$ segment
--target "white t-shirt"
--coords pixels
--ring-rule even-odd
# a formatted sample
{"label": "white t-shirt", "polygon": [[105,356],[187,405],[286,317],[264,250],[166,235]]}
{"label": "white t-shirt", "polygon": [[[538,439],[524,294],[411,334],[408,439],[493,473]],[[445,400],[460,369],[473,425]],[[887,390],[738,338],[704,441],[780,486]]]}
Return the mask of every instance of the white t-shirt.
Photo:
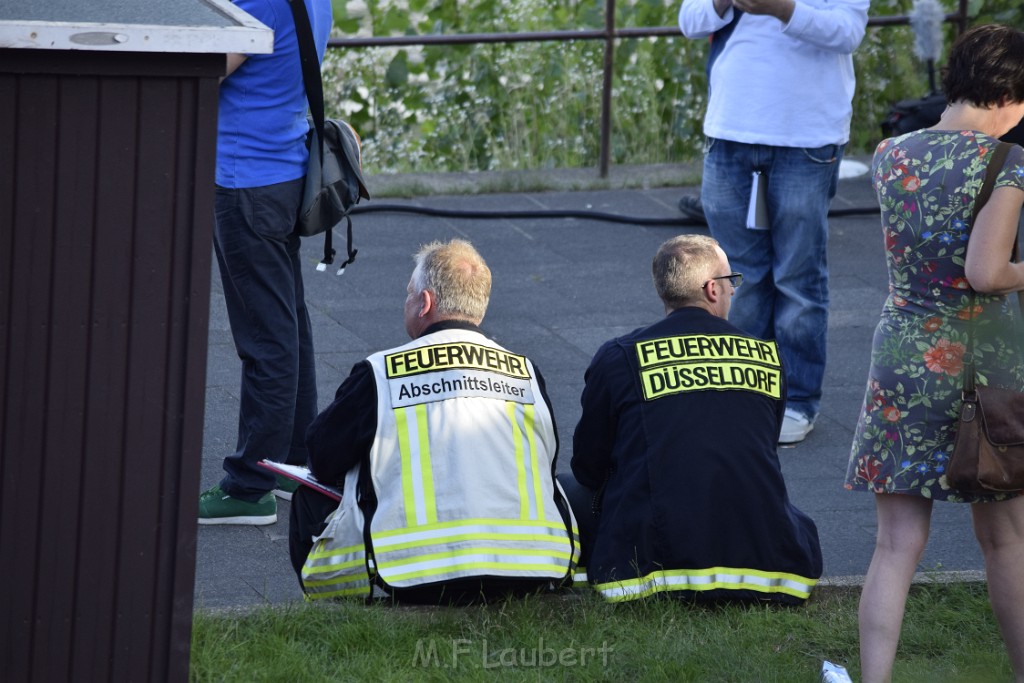
{"label": "white t-shirt", "polygon": [[[711,69],[708,107],[704,122],[704,134],[710,137],[746,143],[788,147],[817,147],[848,142],[855,82],[852,54],[862,40],[866,29],[869,0],[798,0],[788,25],[771,16],[743,13]],[[730,23],[734,10],[730,7],[721,18],[715,12],[712,0],[684,0],[679,13],[679,25],[684,35],[691,38],[706,37]]]}

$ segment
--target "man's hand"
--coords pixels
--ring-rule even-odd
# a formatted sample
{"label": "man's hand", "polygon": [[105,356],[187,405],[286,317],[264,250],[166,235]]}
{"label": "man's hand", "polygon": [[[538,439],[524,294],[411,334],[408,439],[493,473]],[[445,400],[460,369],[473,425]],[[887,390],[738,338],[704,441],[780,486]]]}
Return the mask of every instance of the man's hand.
{"label": "man's hand", "polygon": [[732,0],[732,5],[736,8],[753,15],[769,15],[777,18],[784,23],[788,23],[792,16],[795,6],[795,0]]}
{"label": "man's hand", "polygon": [[713,0],[713,5],[715,10],[719,17],[723,17],[728,9],[734,5],[733,0]]}

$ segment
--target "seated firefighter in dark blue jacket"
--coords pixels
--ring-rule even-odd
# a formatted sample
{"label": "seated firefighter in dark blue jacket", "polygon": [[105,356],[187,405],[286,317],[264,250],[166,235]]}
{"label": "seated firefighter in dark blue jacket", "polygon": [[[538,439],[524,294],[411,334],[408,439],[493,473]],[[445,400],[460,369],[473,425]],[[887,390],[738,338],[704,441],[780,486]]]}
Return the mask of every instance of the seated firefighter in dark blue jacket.
{"label": "seated firefighter in dark blue jacket", "polygon": [[805,601],[823,570],[816,524],[789,502],[776,450],[786,399],[785,375],[775,342],[752,338],[726,321],[733,293],[743,277],[731,271],[727,256],[713,239],[700,235],[681,235],[662,244],[653,261],[654,284],[668,314],[659,322],[608,342],[599,349],[586,372],[581,419],[574,433],[573,478],[561,477],[581,531],[584,566],[590,583],[609,601],[632,600],[663,592],[699,599],[767,600],[795,604]]}

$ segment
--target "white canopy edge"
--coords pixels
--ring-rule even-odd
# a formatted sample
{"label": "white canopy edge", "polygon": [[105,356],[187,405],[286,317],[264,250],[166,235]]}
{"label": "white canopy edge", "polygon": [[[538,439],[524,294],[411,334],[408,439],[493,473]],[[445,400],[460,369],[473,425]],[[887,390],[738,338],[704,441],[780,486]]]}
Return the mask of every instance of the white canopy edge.
{"label": "white canopy edge", "polygon": [[94,22],[63,22],[20,20],[0,21],[0,48],[142,52],[187,53],[244,53],[248,54],[271,53],[273,49],[273,31],[226,0],[202,0],[228,18],[233,25],[221,26],[200,25],[184,26],[125,24]]}

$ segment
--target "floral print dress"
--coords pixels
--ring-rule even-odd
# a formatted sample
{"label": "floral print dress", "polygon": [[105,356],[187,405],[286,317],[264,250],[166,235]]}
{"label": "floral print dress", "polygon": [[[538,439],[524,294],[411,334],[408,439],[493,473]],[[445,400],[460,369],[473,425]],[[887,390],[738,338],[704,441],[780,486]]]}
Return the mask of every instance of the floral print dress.
{"label": "floral print dress", "polygon": [[[876,150],[872,165],[873,182],[881,208],[890,291],[874,336],[871,363],[865,398],[853,441],[845,484],[846,489],[917,495],[930,499],[966,502],[1002,499],[1008,495],[980,496],[961,493],[949,487],[945,474],[953,443],[960,403],[969,318],[974,318],[978,383],[1024,389],[1024,362],[1016,297],[977,295],[972,310],[964,265],[974,199],[982,184],[988,160],[998,141],[975,131],[922,131],[883,141]],[[1024,148],[1012,148],[995,185],[1024,188]]]}

